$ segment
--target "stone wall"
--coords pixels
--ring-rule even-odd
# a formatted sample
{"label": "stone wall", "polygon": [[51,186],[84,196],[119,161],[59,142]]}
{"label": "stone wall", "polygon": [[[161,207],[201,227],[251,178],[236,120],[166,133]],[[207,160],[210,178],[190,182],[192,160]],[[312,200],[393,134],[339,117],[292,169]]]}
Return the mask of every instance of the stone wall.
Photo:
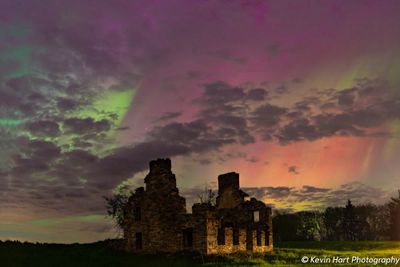
{"label": "stone wall", "polygon": [[[171,163],[169,159],[158,159],[149,163],[149,172],[145,178],[145,188],[141,187],[137,189],[130,199],[129,204],[132,211],[128,218],[124,234],[129,250],[137,253],[174,252],[185,250],[195,251],[205,254],[223,254],[250,251],[255,252],[264,252],[272,250],[272,225],[271,210],[264,203],[253,198],[249,201],[244,200],[245,193],[239,189],[239,174],[235,173],[222,174],[218,177],[219,191],[217,199],[217,205],[213,206],[207,203],[193,205],[192,214],[186,214],[186,200],[179,195],[179,191],[176,185],[176,179],[171,170]],[[224,244],[218,244],[218,234],[219,228],[223,230]],[[259,221],[254,220],[254,211],[259,212]],[[268,237],[270,246],[266,246],[266,239]],[[257,242],[257,230],[261,243]]]}
{"label": "stone wall", "polygon": [[[259,234],[260,234],[261,243],[257,243],[257,230],[248,229],[244,228],[238,228],[239,236],[239,240],[238,244],[233,244],[233,232],[235,227],[224,227],[225,244],[218,244],[218,229],[220,229],[220,225],[219,221],[215,218],[209,218],[207,221],[207,254],[226,254],[243,252],[250,251],[256,253],[260,253],[267,252],[272,250],[272,235],[270,231],[268,237],[266,235],[266,231],[261,230]],[[269,247],[266,242],[266,238],[269,238]]]}
{"label": "stone wall", "polygon": [[228,209],[236,207],[244,202],[244,196],[243,192],[239,189],[239,174],[234,172],[223,174],[218,176],[218,192],[217,201],[216,205],[218,209]]}
{"label": "stone wall", "polygon": [[[140,221],[136,221],[133,223],[131,236],[135,239],[137,234],[140,233],[142,240],[142,245],[139,250],[136,245],[134,250],[141,252],[175,252],[183,249],[183,231],[186,220],[186,203],[184,198],[179,196],[179,192],[176,186],[176,181],[175,176],[171,170],[171,164],[169,159],[160,159],[150,162],[150,173],[145,177],[146,189],[142,193],[135,198],[135,206],[140,209],[141,217]],[[138,240],[133,241],[136,244]]]}

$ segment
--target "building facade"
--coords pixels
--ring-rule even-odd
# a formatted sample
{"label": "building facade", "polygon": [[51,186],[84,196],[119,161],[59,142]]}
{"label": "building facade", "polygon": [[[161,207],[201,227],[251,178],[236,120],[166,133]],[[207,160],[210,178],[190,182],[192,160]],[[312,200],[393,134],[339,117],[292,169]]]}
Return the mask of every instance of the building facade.
{"label": "building facade", "polygon": [[180,196],[176,183],[176,176],[171,172],[171,159],[158,159],[150,162],[150,169],[145,179],[145,187],[138,187],[129,199],[130,215],[127,220],[124,235],[129,250],[136,253],[173,252],[186,250],[191,251],[196,251],[203,254],[223,254],[248,251],[261,253],[271,251],[273,246],[271,208],[254,198],[248,199],[248,195],[239,188],[239,174],[232,172],[218,176],[218,194],[215,205],[208,203],[198,203],[193,205],[191,214],[186,212],[186,199]]}

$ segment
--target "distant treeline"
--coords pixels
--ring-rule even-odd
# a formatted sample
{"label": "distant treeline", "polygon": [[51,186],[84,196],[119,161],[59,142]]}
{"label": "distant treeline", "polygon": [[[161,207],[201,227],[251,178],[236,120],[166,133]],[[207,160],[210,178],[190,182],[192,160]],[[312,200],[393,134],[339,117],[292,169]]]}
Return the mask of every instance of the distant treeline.
{"label": "distant treeline", "polygon": [[399,192],[399,198],[393,198],[387,204],[381,205],[368,204],[360,205],[353,205],[350,199],[344,207],[329,207],[322,211],[304,211],[293,213],[276,213],[273,219],[273,225],[274,241],[335,241],[346,240],[351,241],[374,240],[400,240],[400,190]]}

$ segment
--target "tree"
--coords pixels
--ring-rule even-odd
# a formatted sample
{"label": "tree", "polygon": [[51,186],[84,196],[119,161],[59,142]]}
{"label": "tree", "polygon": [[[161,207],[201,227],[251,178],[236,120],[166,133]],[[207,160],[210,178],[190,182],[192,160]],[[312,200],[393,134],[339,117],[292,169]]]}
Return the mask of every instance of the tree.
{"label": "tree", "polygon": [[355,211],[357,218],[358,223],[357,236],[358,240],[387,240],[390,226],[388,218],[390,217],[388,210],[387,205],[382,205],[378,206],[371,204],[363,204],[355,206]]}
{"label": "tree", "polygon": [[129,190],[128,186],[123,186],[118,189],[116,193],[109,197],[104,197],[106,204],[107,214],[114,220],[117,227],[123,231],[126,227],[126,222],[133,218],[133,210],[131,198],[133,196],[133,192]]}
{"label": "tree", "polygon": [[389,206],[390,218],[390,236],[392,240],[400,240],[400,190],[398,192],[399,194],[398,198],[391,198],[391,200],[388,205]]}
{"label": "tree", "polygon": [[299,219],[297,214],[296,213],[292,214],[282,214],[277,211],[275,216],[273,218],[273,232],[274,240],[277,241],[294,241],[298,240],[297,231],[299,224]]}
{"label": "tree", "polygon": [[216,193],[211,189],[206,186],[205,186],[204,190],[199,194],[198,195],[199,200],[201,204],[206,204],[210,206],[215,206],[216,204]]}
{"label": "tree", "polygon": [[347,204],[345,207],[344,211],[343,226],[344,236],[345,240],[348,240],[353,241],[358,240],[359,224],[359,222],[355,211],[355,207],[352,203],[351,200],[348,200]]}
{"label": "tree", "polygon": [[343,226],[342,228],[343,220],[343,208],[341,207],[327,207],[323,215],[323,219],[326,230],[326,239],[329,240],[342,240],[343,238]]}
{"label": "tree", "polygon": [[323,232],[323,219],[321,213],[317,211],[303,211],[297,213],[298,219],[299,224],[297,230],[297,239],[300,241],[319,241],[321,240],[324,233]]}

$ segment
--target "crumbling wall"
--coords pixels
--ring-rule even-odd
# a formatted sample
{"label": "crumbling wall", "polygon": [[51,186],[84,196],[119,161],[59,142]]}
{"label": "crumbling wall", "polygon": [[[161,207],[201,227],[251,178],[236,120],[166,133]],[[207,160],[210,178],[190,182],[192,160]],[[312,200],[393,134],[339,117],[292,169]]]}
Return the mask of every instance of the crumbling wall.
{"label": "crumbling wall", "polygon": [[[149,174],[145,177],[146,188],[142,193],[141,197],[136,199],[136,205],[140,210],[141,216],[140,221],[135,221],[133,224],[131,237],[141,236],[141,241],[142,245],[140,249],[137,248],[136,251],[151,252],[174,252],[182,250],[183,240],[183,235],[182,230],[186,220],[186,203],[184,198],[179,196],[179,192],[176,186],[176,181],[175,176],[171,170],[171,163],[169,159],[160,159],[150,162],[150,169]],[[133,242],[137,243],[137,239]]]}
{"label": "crumbling wall", "polygon": [[[131,218],[124,234],[131,251],[152,253],[157,252],[175,252],[183,250],[197,251],[203,254],[223,254],[250,251],[255,252],[264,252],[272,250],[272,225],[271,210],[264,203],[253,198],[249,201],[244,201],[245,194],[239,187],[239,174],[235,173],[222,174],[218,177],[219,191],[216,207],[206,203],[196,204],[192,207],[193,214],[186,214],[186,200],[179,195],[179,191],[176,185],[176,179],[171,170],[171,163],[169,159],[158,159],[149,163],[150,170],[145,179],[146,188],[138,188],[133,196],[130,205],[136,215]],[[223,229],[224,243],[218,242],[219,229]],[[258,212],[259,220],[254,218],[254,211]]]}
{"label": "crumbling wall", "polygon": [[218,209],[228,209],[233,208],[243,203],[244,199],[244,192],[241,191],[239,187],[239,174],[234,172],[223,174],[218,176],[218,195],[216,201],[217,201],[216,205]]}
{"label": "crumbling wall", "polygon": [[224,244],[218,244],[218,230],[222,228],[220,221],[215,218],[209,218],[207,221],[207,254],[227,254],[241,252],[246,252],[246,229],[242,228],[237,229],[239,232],[239,240],[238,244],[233,244],[233,235],[234,227],[223,227],[224,237]]}

